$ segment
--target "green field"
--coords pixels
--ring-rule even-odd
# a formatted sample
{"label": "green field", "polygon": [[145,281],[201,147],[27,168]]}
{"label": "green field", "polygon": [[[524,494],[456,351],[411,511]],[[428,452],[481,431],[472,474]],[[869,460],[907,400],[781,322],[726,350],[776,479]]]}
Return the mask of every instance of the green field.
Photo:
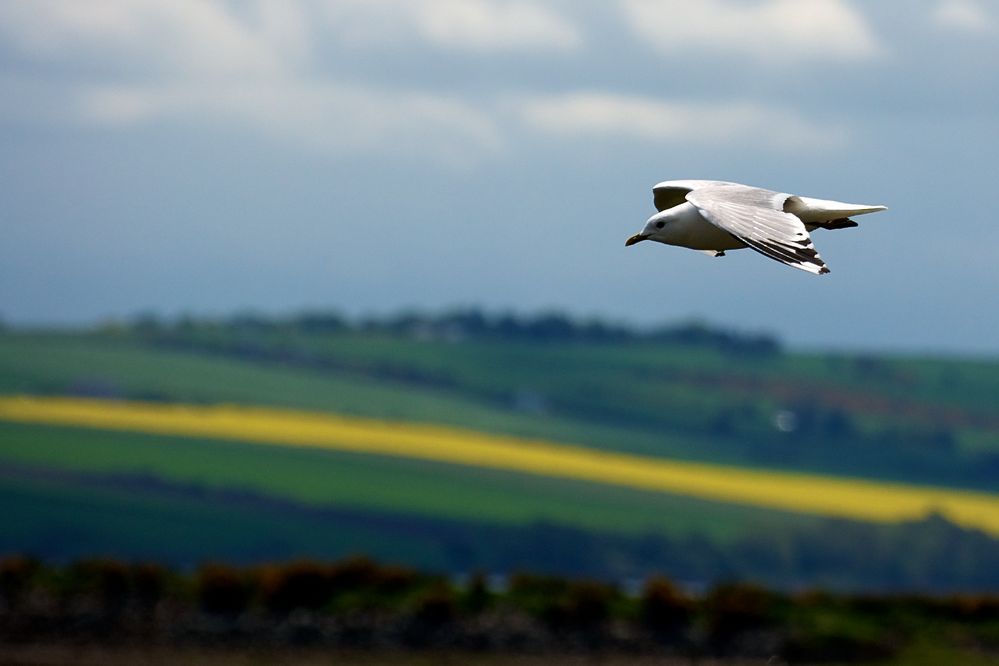
{"label": "green field", "polygon": [[544,438],[638,452],[686,453],[696,457],[696,448],[679,437],[659,436],[632,428],[584,425],[565,418],[521,414],[514,410],[454,389],[444,390],[340,372],[243,361],[221,356],[147,348],[132,341],[85,336],[0,334],[0,394],[75,394],[105,390],[122,397],[194,403],[229,403],[279,406],[389,419],[458,425],[478,430]]}
{"label": "green field", "polygon": [[[390,420],[432,423],[668,458],[993,491],[999,463],[999,410],[990,396],[999,395],[999,363],[982,361],[808,354],[740,355],[705,347],[666,344],[417,339],[401,335],[348,331],[328,334],[278,329],[246,330],[209,325],[163,339],[126,328],[75,333],[0,331],[0,394],[68,395],[201,404],[230,403],[300,409]],[[818,518],[568,480],[368,455],[65,427],[0,423],[0,490],[9,524],[3,550],[31,549],[54,555],[80,554],[104,544],[119,554],[155,554],[187,564],[210,555],[305,553],[330,556],[359,551],[444,569],[459,561],[510,567],[518,541],[541,553],[549,528],[571,530],[571,547],[549,548],[581,571],[632,571],[640,561],[679,562],[695,575],[714,576],[727,570],[797,572],[829,566],[825,579],[840,580],[834,558],[822,565],[800,561],[822,528]],[[993,548],[987,537],[943,531],[969,550],[956,581],[983,575],[975,563]],[[909,544],[910,531],[885,529],[882,554],[908,549],[923,552],[927,570],[936,570],[934,542]],[[799,426],[790,434],[775,429],[775,414],[793,410]],[[726,544],[739,544],[735,561],[721,556]],[[248,506],[235,499],[241,492],[254,497]],[[308,513],[329,510],[335,518]]]}
{"label": "green field", "polygon": [[[0,392],[114,396],[136,399],[202,403],[225,402],[299,408],[397,420],[433,422],[631,452],[695,460],[992,489],[992,469],[999,468],[999,410],[991,396],[999,395],[999,364],[956,360],[878,359],[788,354],[774,358],[734,358],[716,351],[651,345],[545,344],[494,341],[430,342],[354,334],[295,336],[277,341],[265,334],[253,339],[252,353],[211,348],[180,351],[127,335],[0,334]],[[801,428],[790,437],[775,430],[774,415],[785,408],[801,414]],[[543,404],[523,406],[524,395]]]}
{"label": "green field", "polygon": [[178,483],[191,483],[211,489],[244,489],[307,504],[384,510],[411,514],[500,523],[525,524],[539,520],[612,532],[658,532],[677,534],[696,532],[719,538],[792,521],[809,522],[807,518],[781,512],[730,505],[603,485],[418,461],[356,454],[153,435],[6,423],[0,422],[0,460],[26,465],[94,473],[143,474]]}
{"label": "green field", "polygon": [[0,538],[0,551],[38,553],[59,560],[106,555],[134,560],[167,562],[190,567],[207,560],[246,562],[309,556],[327,558],[365,552],[390,560],[403,560],[430,568],[443,569],[448,565],[440,545],[432,539],[410,535],[405,539],[406,558],[398,557],[399,538],[376,527],[366,527],[357,521],[335,521],[270,506],[204,496],[198,492],[164,492],[127,484],[115,485],[104,478],[40,475],[27,468],[17,468],[17,474],[0,474],[0,503],[5,507],[4,530]]}

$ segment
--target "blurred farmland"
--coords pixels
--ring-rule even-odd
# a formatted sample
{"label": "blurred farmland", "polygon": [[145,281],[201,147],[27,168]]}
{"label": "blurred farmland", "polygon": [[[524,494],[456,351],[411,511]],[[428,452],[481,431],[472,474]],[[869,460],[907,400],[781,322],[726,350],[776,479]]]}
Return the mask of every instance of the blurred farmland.
{"label": "blurred farmland", "polygon": [[[279,320],[245,317],[214,321],[161,321],[150,317],[88,331],[8,331],[0,333],[0,393],[60,395],[180,403],[266,405],[398,421],[436,423],[649,456],[993,492],[999,459],[999,363],[970,360],[791,353],[767,336],[745,335],[693,325],[643,331],[558,317],[491,317],[470,310],[437,317],[413,315],[356,323],[331,315],[307,315]],[[662,570],[697,585],[737,574],[780,585],[821,583],[849,587],[999,588],[999,541],[936,517],[894,525],[835,522],[800,514],[575,481],[357,453],[252,446],[233,442],[0,421],[0,495],[8,520],[0,549],[57,558],[104,554],[192,565],[211,558],[245,563],[294,556],[336,557],[359,552],[442,571],[537,569],[624,579]]]}

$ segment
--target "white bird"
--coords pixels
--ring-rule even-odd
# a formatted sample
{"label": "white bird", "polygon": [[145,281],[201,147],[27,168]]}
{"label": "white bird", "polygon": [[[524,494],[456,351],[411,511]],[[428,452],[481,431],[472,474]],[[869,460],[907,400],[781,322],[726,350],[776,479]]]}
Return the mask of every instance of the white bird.
{"label": "white bird", "polygon": [[793,267],[815,274],[829,273],[828,268],[815,249],[808,232],[818,228],[839,229],[858,226],[851,216],[886,210],[886,206],[852,204],[793,195],[730,182],[706,180],[678,180],[661,182],[653,187],[654,203],[658,213],[649,218],[642,231],[626,240],[627,247],[645,239],[703,251],[714,256],[724,256],[725,250],[749,247],[766,256]]}

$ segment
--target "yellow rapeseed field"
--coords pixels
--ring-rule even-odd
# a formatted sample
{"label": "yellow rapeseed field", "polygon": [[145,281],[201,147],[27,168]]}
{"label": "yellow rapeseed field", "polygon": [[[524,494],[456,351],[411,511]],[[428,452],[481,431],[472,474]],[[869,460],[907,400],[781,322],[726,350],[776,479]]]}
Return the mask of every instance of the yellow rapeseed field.
{"label": "yellow rapeseed field", "polygon": [[0,420],[234,440],[264,444],[316,448],[419,459],[587,481],[754,506],[867,521],[890,522],[917,518],[935,510],[957,523],[999,535],[999,495],[806,474],[747,469],[601,451],[581,447],[483,433],[456,428],[246,406],[186,406],[62,398],[0,397]]}

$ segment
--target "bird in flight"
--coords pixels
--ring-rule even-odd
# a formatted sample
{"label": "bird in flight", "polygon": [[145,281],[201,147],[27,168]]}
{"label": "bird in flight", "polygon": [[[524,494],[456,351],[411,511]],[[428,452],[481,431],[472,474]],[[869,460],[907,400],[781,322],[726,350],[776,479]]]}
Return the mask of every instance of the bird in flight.
{"label": "bird in flight", "polygon": [[699,250],[715,256],[723,256],[726,250],[748,247],[776,261],[815,274],[828,274],[829,269],[813,246],[809,233],[817,228],[840,229],[858,226],[851,216],[887,210],[885,206],[852,204],[788,194],[730,182],[706,180],[678,180],[661,182],[653,187],[654,203],[658,212],[649,218],[641,232],[629,238],[625,246],[648,240]]}

